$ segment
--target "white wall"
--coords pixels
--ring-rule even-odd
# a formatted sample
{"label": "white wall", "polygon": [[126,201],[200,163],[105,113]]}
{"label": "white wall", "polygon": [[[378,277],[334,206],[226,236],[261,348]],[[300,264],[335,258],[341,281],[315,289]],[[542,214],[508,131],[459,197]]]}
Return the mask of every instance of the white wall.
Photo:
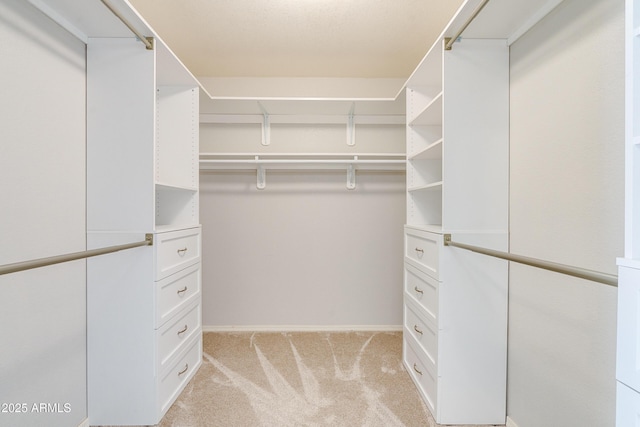
{"label": "white wall", "polygon": [[[0,99],[0,264],[85,250],[85,46],[22,0],[0,1],[0,73],[2,77]],[[29,271],[0,276],[0,406],[0,426],[78,426],[86,417],[86,342],[85,261],[76,261]],[[16,409],[8,404],[19,404],[27,413],[10,413]],[[39,412],[41,403],[49,404],[44,413]]]}
{"label": "white wall", "polygon": [[[403,225],[405,221],[405,176],[403,172],[357,172],[355,190],[346,189],[346,171],[268,171],[265,190],[256,190],[256,172],[230,172],[200,173],[201,219],[203,227],[203,324],[205,328],[290,329],[308,328],[337,329],[348,327],[400,328],[402,323]],[[347,152],[345,126],[273,126],[271,147],[260,147],[260,126],[201,125],[201,151]],[[348,149],[357,152],[404,152],[404,125],[396,129],[363,127],[356,131],[356,146]]]}
{"label": "white wall", "polygon": [[[510,251],[515,253],[600,271],[616,275],[616,257],[623,255],[623,176],[624,86],[623,0],[567,0],[511,47],[511,128]],[[607,286],[511,263],[510,272],[510,296],[508,372],[508,416],[520,427],[553,426],[613,426],[615,422],[615,373],[616,289]]]}

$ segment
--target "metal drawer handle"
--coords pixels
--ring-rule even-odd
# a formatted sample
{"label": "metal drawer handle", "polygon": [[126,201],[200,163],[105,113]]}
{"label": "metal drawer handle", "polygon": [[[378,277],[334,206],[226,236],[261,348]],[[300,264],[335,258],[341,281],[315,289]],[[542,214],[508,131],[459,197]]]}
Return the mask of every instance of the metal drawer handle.
{"label": "metal drawer handle", "polygon": [[183,256],[186,252],[188,248],[186,247],[182,249],[178,249],[177,252],[180,256]]}
{"label": "metal drawer handle", "polygon": [[178,335],[180,335],[185,332],[187,331],[188,327],[186,324],[183,329],[177,332]]}
{"label": "metal drawer handle", "polygon": [[416,286],[414,288],[415,292],[423,294],[424,293],[423,290],[422,290]]}
{"label": "metal drawer handle", "polygon": [[189,363],[185,364],[185,368],[182,371],[178,372],[178,376],[180,376],[186,372],[187,372],[188,368],[188,364]]}
{"label": "metal drawer handle", "polygon": [[422,376],[423,375],[421,371],[417,369],[416,363],[413,364],[413,369],[420,375]]}
{"label": "metal drawer handle", "polygon": [[424,252],[424,250],[420,248],[417,248],[416,246],[415,251],[423,254]]}
{"label": "metal drawer handle", "polygon": [[414,325],[414,330],[421,335],[423,335],[423,332],[422,331],[418,329],[417,325]]}
{"label": "metal drawer handle", "polygon": [[184,288],[177,291],[178,296],[179,295],[187,291],[187,290],[188,289],[186,285]]}

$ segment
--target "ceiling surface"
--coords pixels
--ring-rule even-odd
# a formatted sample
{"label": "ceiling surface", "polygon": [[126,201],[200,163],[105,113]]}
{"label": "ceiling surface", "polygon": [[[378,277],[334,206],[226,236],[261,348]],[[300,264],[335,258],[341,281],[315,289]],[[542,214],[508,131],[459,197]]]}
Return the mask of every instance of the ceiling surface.
{"label": "ceiling surface", "polygon": [[301,78],[408,78],[464,0],[129,0],[195,76],[222,78],[254,77]]}

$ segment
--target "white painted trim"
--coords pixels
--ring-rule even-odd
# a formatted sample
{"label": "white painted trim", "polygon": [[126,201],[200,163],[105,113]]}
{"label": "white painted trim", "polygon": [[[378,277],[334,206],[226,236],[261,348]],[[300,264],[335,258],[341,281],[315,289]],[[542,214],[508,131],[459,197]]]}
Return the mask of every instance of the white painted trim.
{"label": "white painted trim", "polygon": [[359,331],[364,331],[397,332],[402,331],[402,325],[202,325],[203,332],[336,332]]}
{"label": "white painted trim", "polygon": [[90,427],[89,419],[87,418],[86,418],[77,426],[80,427]]}
{"label": "white painted trim", "polygon": [[507,416],[506,421],[506,427],[518,427],[517,425],[511,418]]}

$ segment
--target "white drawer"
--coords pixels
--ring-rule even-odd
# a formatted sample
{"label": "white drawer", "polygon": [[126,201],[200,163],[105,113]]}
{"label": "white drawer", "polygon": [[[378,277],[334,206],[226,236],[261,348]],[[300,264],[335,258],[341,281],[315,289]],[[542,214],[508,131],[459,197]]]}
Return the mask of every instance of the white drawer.
{"label": "white drawer", "polygon": [[160,381],[158,389],[159,404],[161,417],[165,413],[196,372],[202,361],[202,339],[200,334],[190,345],[188,349],[179,360],[170,366],[160,377]]}
{"label": "white drawer", "polygon": [[200,227],[176,231],[156,234],[154,244],[156,259],[156,280],[159,280],[183,269],[200,261],[200,250],[201,246],[200,237]]}
{"label": "white drawer", "polygon": [[201,284],[201,275],[200,264],[198,263],[175,274],[167,277],[156,283],[156,327],[159,327],[185,307],[198,298],[200,294]]}
{"label": "white drawer", "polygon": [[424,272],[437,280],[439,279],[439,250],[442,240],[442,235],[424,231],[415,230],[407,228],[405,231],[405,256],[417,263]]}
{"label": "white drawer", "polygon": [[405,304],[404,309],[404,322],[405,332],[411,335],[420,345],[426,356],[433,365],[437,365],[437,337],[438,339],[437,325],[431,322],[424,320],[410,304]]}
{"label": "white drawer", "polygon": [[160,329],[156,331],[157,337],[157,342],[159,369],[164,369],[174,356],[181,350],[180,346],[195,335],[201,332],[201,306],[198,302],[197,304],[166,324]]}
{"label": "white drawer", "polygon": [[430,408],[432,414],[436,415],[437,395],[437,377],[435,367],[428,362],[423,354],[417,351],[410,337],[405,337],[403,341],[404,352],[404,362],[405,366],[423,398]]}
{"label": "white drawer", "polygon": [[406,261],[405,266],[404,280],[405,284],[405,295],[407,295],[424,309],[426,317],[437,324],[438,312],[438,294],[439,282],[429,276],[407,262]]}

